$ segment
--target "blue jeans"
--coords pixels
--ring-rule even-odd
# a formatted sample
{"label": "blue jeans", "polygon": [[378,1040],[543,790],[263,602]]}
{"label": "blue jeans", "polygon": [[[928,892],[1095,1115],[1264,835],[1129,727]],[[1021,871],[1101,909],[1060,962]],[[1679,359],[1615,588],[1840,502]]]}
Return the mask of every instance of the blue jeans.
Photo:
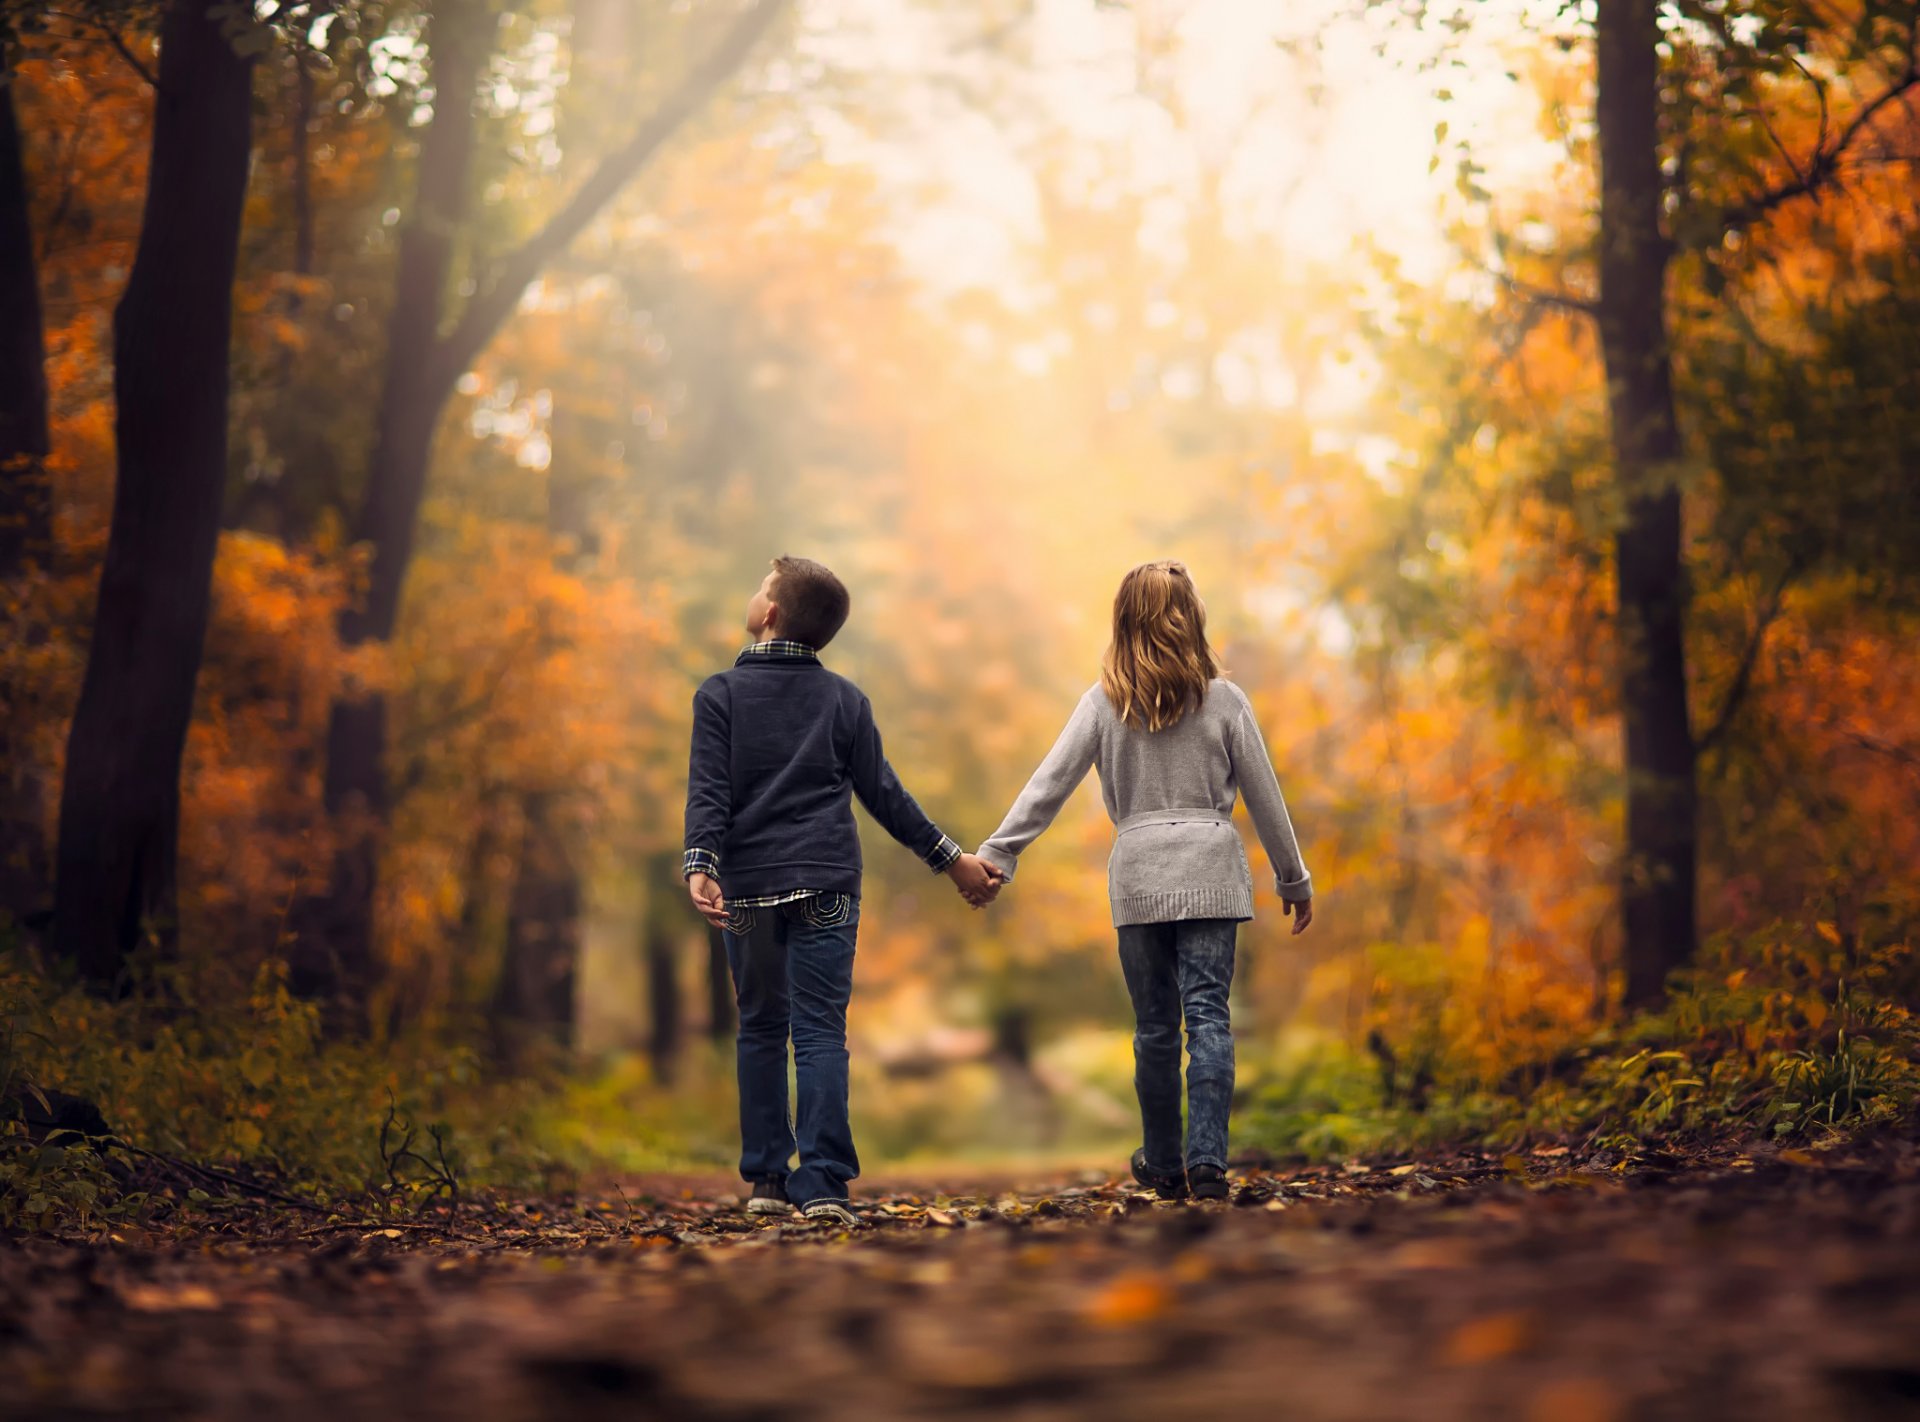
{"label": "blue jeans", "polygon": [[1119,927],[1120,958],[1137,1020],[1135,1039],[1135,1083],[1142,1116],[1146,1162],[1154,1170],[1177,1174],[1182,1168],[1180,1062],[1183,1015],[1190,1058],[1187,1074],[1188,1129],[1183,1161],[1187,1169],[1203,1164],[1224,1168],[1236,1063],[1228,1009],[1238,923],[1230,919],[1199,919]]}
{"label": "blue jeans", "polygon": [[[859,1168],[851,1134],[846,1020],[851,991],[859,908],[856,896],[835,894],[734,912],[724,939],[740,1017],[736,1047],[743,1179],[785,1179],[788,1198],[798,1206],[824,1198],[845,1199]],[[795,1067],[798,1113],[789,1117],[787,1055],[791,1037]],[[789,1174],[789,1162],[797,1146],[800,1166]]]}

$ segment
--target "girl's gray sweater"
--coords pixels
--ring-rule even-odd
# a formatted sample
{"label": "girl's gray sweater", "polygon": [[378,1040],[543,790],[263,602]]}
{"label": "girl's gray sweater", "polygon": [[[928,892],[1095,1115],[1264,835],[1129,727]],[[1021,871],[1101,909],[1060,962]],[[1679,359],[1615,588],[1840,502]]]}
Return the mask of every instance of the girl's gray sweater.
{"label": "girl's gray sweater", "polygon": [[1274,868],[1278,893],[1289,902],[1311,899],[1312,888],[1273,768],[1246,694],[1229,681],[1215,679],[1201,707],[1159,732],[1145,732],[1121,722],[1098,683],[1084,695],[1059,738],[979,855],[1011,879],[1019,856],[1050,824],[1091,767],[1097,767],[1105,806],[1118,831],[1109,866],[1109,889],[1115,926],[1197,918],[1252,919],[1253,899],[1250,864],[1231,816],[1237,793],[1246,799],[1251,819]]}

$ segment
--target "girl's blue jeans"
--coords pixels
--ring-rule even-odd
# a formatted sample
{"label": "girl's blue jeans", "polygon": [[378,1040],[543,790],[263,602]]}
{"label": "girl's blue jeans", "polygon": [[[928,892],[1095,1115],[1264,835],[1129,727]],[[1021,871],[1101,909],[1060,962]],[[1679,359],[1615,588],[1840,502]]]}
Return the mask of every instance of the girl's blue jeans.
{"label": "girl's blue jeans", "polygon": [[[859,1168],[849,1122],[849,1062],[846,1033],[860,901],[848,894],[827,894],[776,906],[738,910],[724,937],[740,1018],[736,1047],[743,1179],[785,1179],[787,1196],[797,1207],[821,1199],[845,1199]],[[789,1116],[787,1059],[792,1040],[797,1110]],[[800,1164],[789,1175],[789,1163],[797,1148]]]}
{"label": "girl's blue jeans", "polygon": [[[1228,1129],[1236,1064],[1228,1009],[1238,923],[1230,919],[1197,919],[1124,926],[1118,929],[1121,962],[1137,1020],[1135,1038],[1135,1084],[1142,1115],[1146,1162],[1154,1170],[1175,1174],[1198,1165],[1226,1166]],[[1184,1153],[1181,1134],[1181,1028],[1184,1017],[1189,1058],[1186,1086],[1188,1122]]]}

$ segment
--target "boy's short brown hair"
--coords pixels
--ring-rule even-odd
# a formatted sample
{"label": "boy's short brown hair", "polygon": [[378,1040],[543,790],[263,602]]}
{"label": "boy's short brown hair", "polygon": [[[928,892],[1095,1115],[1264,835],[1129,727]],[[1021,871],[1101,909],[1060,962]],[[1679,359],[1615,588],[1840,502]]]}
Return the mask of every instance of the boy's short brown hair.
{"label": "boy's short brown hair", "polygon": [[824,648],[844,626],[850,611],[850,594],[839,578],[821,563],[810,559],[783,555],[773,560],[775,578],[773,599],[780,610],[779,635],[818,648]]}

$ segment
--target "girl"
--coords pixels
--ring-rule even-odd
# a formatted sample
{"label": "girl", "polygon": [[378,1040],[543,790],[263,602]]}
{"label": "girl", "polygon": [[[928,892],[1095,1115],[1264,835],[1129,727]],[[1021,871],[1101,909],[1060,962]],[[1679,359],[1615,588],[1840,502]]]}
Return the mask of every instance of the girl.
{"label": "girl", "polygon": [[[1092,766],[1097,766],[1106,810],[1116,825],[1116,844],[1109,862],[1109,889],[1122,966],[1137,1019],[1134,1048],[1145,1143],[1132,1157],[1133,1176],[1163,1198],[1225,1199],[1228,1120],[1234,1081],[1234,1052],[1228,1004],[1238,923],[1254,916],[1248,857],[1230,815],[1240,793],[1276,873],[1277,888],[1298,935],[1312,920],[1312,888],[1267,751],[1245,693],[1223,677],[1206,636],[1204,606],[1184,565],[1164,560],[1135,567],[1125,576],[1114,601],[1112,634],[1099,681],[1083,696],[1061,735],[979,856],[1011,881],[1019,855],[1045,830]],[[1180,1030],[1184,1013],[1190,1059],[1187,1080],[1188,1130],[1184,1154],[1181,1141]]]}

